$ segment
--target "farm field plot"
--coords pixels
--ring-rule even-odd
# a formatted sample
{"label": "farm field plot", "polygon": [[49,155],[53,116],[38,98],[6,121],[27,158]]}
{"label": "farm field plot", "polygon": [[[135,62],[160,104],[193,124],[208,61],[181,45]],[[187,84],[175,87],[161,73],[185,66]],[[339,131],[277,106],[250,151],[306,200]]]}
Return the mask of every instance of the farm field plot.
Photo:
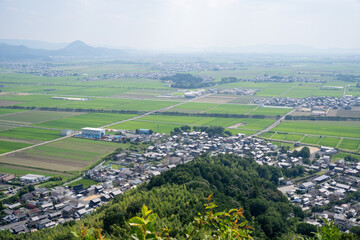
{"label": "farm field plot", "polygon": [[0,131],[7,130],[12,128],[16,128],[17,126],[8,125],[4,124],[5,125],[1,124],[0,125]]}
{"label": "farm field plot", "polygon": [[22,166],[18,166],[10,164],[0,163],[0,172],[3,173],[8,173],[13,174],[17,176],[21,176],[29,173],[34,174],[38,174],[48,176],[61,176],[66,178],[67,177],[74,176],[68,173],[67,173],[52,171],[48,170],[36,169],[29,167]]}
{"label": "farm field plot", "polygon": [[17,128],[13,128],[8,130],[0,131],[0,136],[1,136],[13,139],[25,139],[34,140],[47,141],[62,137],[60,135],[60,131],[43,129],[24,127],[19,127]]}
{"label": "farm field plot", "polygon": [[96,87],[82,86],[84,87],[76,86],[57,86],[35,85],[9,85],[6,89],[6,91],[11,92],[33,93],[37,93],[60,94],[68,95],[89,96],[109,96],[129,91],[129,89],[123,88],[110,88]]}
{"label": "farm field plot", "polygon": [[18,113],[19,112],[23,112],[27,110],[17,109],[10,109],[0,108],[0,118],[1,116],[1,115],[10,114]]}
{"label": "farm field plot", "polygon": [[91,109],[110,109],[116,106],[128,103],[133,101],[134,100],[124,99],[111,99],[99,98],[95,98],[85,101],[76,101],[60,100],[52,99],[52,101],[56,101],[60,103],[58,106],[60,108],[72,108]]}
{"label": "farm field plot", "polygon": [[336,146],[338,143],[340,139],[340,138],[323,137],[322,137],[319,143],[317,144],[324,146],[332,147],[336,147]]}
{"label": "farm field plot", "polygon": [[83,114],[71,117],[50,121],[37,124],[33,125],[35,126],[53,128],[78,130],[84,127],[100,127],[112,123],[131,118],[137,116],[134,114],[123,114],[101,113],[86,113],[88,114]]}
{"label": "farm field plot", "polygon": [[8,164],[12,164],[20,166],[30,167],[56,171],[77,171],[85,168],[96,161],[103,156],[113,151],[120,146],[118,143],[106,142],[84,139],[68,138],[59,141],[27,150],[0,158],[0,162]]}
{"label": "farm field plot", "polygon": [[121,110],[125,110],[144,111],[150,111],[164,108],[178,103],[180,102],[168,101],[162,101],[144,100],[134,100],[134,101],[121,105],[113,107],[110,109]]}
{"label": "farm field plot", "polygon": [[341,97],[343,94],[343,90],[339,89],[335,90],[328,90],[322,89],[318,86],[297,86],[285,93],[282,97],[291,97],[300,98],[312,96],[328,96]]}
{"label": "farm field plot", "polygon": [[169,133],[174,130],[175,127],[180,127],[184,125],[184,124],[167,123],[161,122],[150,122],[146,121],[132,120],[134,121],[130,121],[114,125],[111,126],[111,128],[118,129],[134,130],[143,128],[146,129],[151,129],[156,132],[163,133]]}
{"label": "farm field plot", "polygon": [[239,134],[237,133],[242,133],[246,135],[247,136],[257,133],[257,131],[250,130],[236,129],[225,129],[228,130],[234,135]]}
{"label": "farm field plot", "polygon": [[272,135],[268,134],[270,135],[268,138],[279,140],[294,141],[299,141],[303,136],[304,135],[291,134],[281,133],[277,133]]}
{"label": "farm field plot", "polygon": [[300,142],[304,143],[313,144],[317,145],[320,141],[321,139],[318,137],[306,137]]}
{"label": "farm field plot", "polygon": [[344,149],[355,151],[358,151],[360,143],[360,140],[348,139],[343,139],[343,140],[340,145],[339,148]]}
{"label": "farm field plot", "polygon": [[244,114],[253,109],[257,106],[253,105],[246,105],[228,104],[221,104],[207,111],[204,112],[207,113],[213,113],[232,114]]}
{"label": "farm field plot", "polygon": [[290,88],[289,86],[278,86],[276,87],[269,87],[261,90],[257,92],[256,93],[257,96],[266,96],[270,97],[274,96],[275,97],[280,95]]}
{"label": "farm field plot", "polygon": [[195,123],[195,125],[203,125],[218,126],[235,128],[240,129],[244,129],[261,130],[272,124],[275,120],[271,119],[265,119],[243,118],[224,118],[208,117],[210,118],[205,118]]}
{"label": "farm field plot", "polygon": [[51,96],[42,95],[38,94],[22,93],[2,93],[4,94],[0,94],[0,100],[5,101],[25,102],[47,100],[51,99]]}
{"label": "farm field plot", "polygon": [[294,133],[298,133],[329,136],[346,137],[350,137],[359,138],[360,134],[360,122],[350,121],[286,121],[280,124],[272,130],[275,131]]}
{"label": "farm field plot", "polygon": [[12,142],[4,141],[0,140],[0,154],[3,153],[9,152],[15,150],[30,146],[32,145],[30,144],[16,142]]}
{"label": "farm field plot", "polygon": [[176,116],[158,115],[151,115],[149,116],[148,116],[138,119],[139,121],[142,120],[146,121],[163,122],[183,124],[183,125],[188,124],[193,124],[205,118],[201,117],[183,116]]}
{"label": "farm field plot", "polygon": [[[192,102],[188,102],[190,103],[185,103],[175,107],[169,110],[169,111],[182,112],[201,112],[207,110],[216,106],[220,104],[212,103],[204,103]],[[190,110],[192,111],[189,111]]]}
{"label": "farm field plot", "polygon": [[291,111],[291,109],[287,108],[275,108],[265,107],[261,108],[259,107],[248,113],[248,115],[266,115],[270,116],[283,115]]}
{"label": "farm field plot", "polygon": [[19,112],[14,114],[2,116],[0,114],[0,121],[16,122],[23,123],[28,123],[28,124],[53,120],[61,118],[70,117],[75,115],[79,115],[80,113],[65,112],[45,111],[27,111],[23,112]]}
{"label": "farm field plot", "polygon": [[271,136],[272,136],[276,133],[272,132],[265,132],[263,133],[259,136],[266,138],[271,138]]}

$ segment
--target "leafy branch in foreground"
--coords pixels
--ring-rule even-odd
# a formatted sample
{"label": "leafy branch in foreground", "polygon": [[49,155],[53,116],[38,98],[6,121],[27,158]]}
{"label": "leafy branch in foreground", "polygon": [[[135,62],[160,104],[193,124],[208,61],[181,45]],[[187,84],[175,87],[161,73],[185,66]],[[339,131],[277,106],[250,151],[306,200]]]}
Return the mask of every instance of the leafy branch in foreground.
{"label": "leafy branch in foreground", "polygon": [[110,239],[103,237],[101,233],[102,229],[97,229],[87,228],[83,225],[81,225],[80,233],[74,232],[71,233],[78,239],[83,240],[110,240]]}
{"label": "leafy branch in foreground", "polygon": [[[243,214],[243,209],[232,209],[227,212],[218,212],[214,213],[214,209],[218,206],[213,202],[211,202],[211,194],[207,199],[208,203],[204,204],[205,209],[205,213],[203,214],[198,213],[199,217],[195,217],[194,222],[188,226],[187,230],[186,239],[191,239],[195,236],[201,236],[202,239],[253,239],[250,235],[252,227],[249,226]],[[142,211],[142,217],[134,217],[129,220],[129,224],[132,228],[131,233],[132,238],[136,240],[155,239],[170,239],[168,229],[162,229],[161,231],[157,231],[155,226],[156,224],[157,214],[151,214],[152,210],[150,210],[143,204]],[[166,238],[162,236],[166,234]]]}

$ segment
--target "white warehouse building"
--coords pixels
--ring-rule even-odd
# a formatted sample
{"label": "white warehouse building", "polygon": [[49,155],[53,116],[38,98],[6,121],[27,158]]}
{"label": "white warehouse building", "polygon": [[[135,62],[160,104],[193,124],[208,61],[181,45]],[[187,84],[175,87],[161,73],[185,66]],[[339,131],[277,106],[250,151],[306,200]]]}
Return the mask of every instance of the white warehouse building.
{"label": "white warehouse building", "polygon": [[104,136],[105,136],[105,129],[101,128],[94,128],[86,127],[81,129],[81,133],[83,137],[96,138],[100,138]]}

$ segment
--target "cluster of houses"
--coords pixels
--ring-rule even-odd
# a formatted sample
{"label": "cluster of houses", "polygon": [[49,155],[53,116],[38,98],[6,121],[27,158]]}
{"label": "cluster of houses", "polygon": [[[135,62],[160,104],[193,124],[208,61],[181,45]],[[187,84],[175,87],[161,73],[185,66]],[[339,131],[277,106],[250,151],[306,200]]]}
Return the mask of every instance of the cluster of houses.
{"label": "cluster of houses", "polygon": [[330,204],[335,201],[344,200],[348,194],[356,192],[360,184],[359,171],[360,173],[360,163],[351,162],[347,162],[342,159],[335,162],[331,162],[331,156],[334,152],[329,152],[329,148],[322,148],[319,152],[321,156],[317,161],[310,166],[301,162],[301,159],[295,163],[304,166],[306,171],[318,172],[318,174],[308,175],[309,177],[298,183],[293,184],[282,177],[281,182],[286,187],[280,187],[283,191],[293,203],[299,206],[311,216],[305,220],[309,223],[317,225],[322,225],[322,219],[332,220],[336,224],[340,226],[343,231],[347,230],[354,226],[359,226],[360,218],[360,204],[356,200],[350,199],[350,201],[340,205]]}
{"label": "cluster of houses", "polygon": [[[279,179],[282,184],[290,188],[286,193],[292,202],[299,205],[305,210],[326,205],[335,199],[343,199],[347,194],[356,190],[359,182],[357,175],[360,168],[360,164],[350,164],[342,160],[332,163],[331,156],[336,150],[324,146],[319,152],[321,156],[310,164],[304,164],[302,157],[291,157],[291,151],[285,152],[276,145],[259,138],[247,137],[243,134],[228,137],[214,136],[210,137],[207,133],[193,131],[170,135],[160,135],[152,144],[142,151],[136,149],[123,151],[114,156],[112,160],[102,164],[84,173],[84,178],[91,179],[98,183],[85,189],[81,183],[72,187],[57,187],[53,189],[38,188],[31,192],[23,194],[20,200],[11,204],[7,204],[2,220],[3,224],[1,228],[10,230],[15,234],[23,232],[35,231],[80,218],[92,212],[98,207],[106,203],[116,196],[147,181],[152,177],[177,166],[177,165],[191,161],[198,156],[205,153],[212,155],[229,153],[241,156],[251,155],[258,164],[272,165],[281,168],[291,168],[302,165],[306,171],[312,174],[318,172],[323,174],[298,184],[294,184],[286,178]],[[346,208],[339,206],[328,211],[328,217],[343,213],[343,222],[353,221],[359,212],[356,204],[349,203]],[[27,184],[43,180],[40,175],[28,175],[23,179]],[[133,134],[140,136],[150,136],[146,134]],[[314,221],[315,212],[309,221]]]}
{"label": "cluster of houses", "polygon": [[210,91],[213,90],[211,91],[218,94],[222,94],[239,95],[248,95],[250,96],[255,95],[258,90],[259,89],[246,89],[233,88],[229,89],[210,89]]}
{"label": "cluster of houses", "polygon": [[233,70],[238,69],[239,65],[240,64],[232,63],[220,64],[216,63],[212,63],[204,62],[205,63],[197,62],[163,62],[157,64],[151,68],[151,70],[163,72],[170,72],[175,73],[180,72],[201,71],[216,71]]}
{"label": "cluster of houses", "polygon": [[[258,104],[267,105],[280,106],[295,107],[299,107],[311,109],[314,108],[319,107],[323,108],[321,110],[329,109],[329,108],[333,109],[337,109],[341,108],[346,109],[351,109],[352,106],[360,106],[360,97],[347,96],[341,97],[317,96],[310,96],[312,97],[300,98],[279,97],[267,98],[259,98],[254,100],[254,103]],[[317,110],[316,108],[312,110]]]}
{"label": "cluster of houses", "polygon": [[22,195],[19,201],[13,204],[5,204],[6,208],[4,211],[5,215],[2,219],[4,225],[0,227],[3,229],[7,229],[15,234],[26,232],[31,232],[50,227],[73,220],[78,219],[89,213],[93,212],[96,208],[109,201],[116,196],[122,193],[120,190],[115,188],[111,185],[104,184],[102,184],[83,189],[81,185],[76,186],[71,189],[67,187],[57,187],[53,189],[40,188]]}
{"label": "cluster of houses", "polygon": [[259,82],[279,82],[283,83],[300,82],[304,82],[321,83],[326,83],[326,81],[313,79],[308,79],[303,77],[285,76],[279,76],[273,75],[275,76],[265,74],[260,76],[255,77],[252,81]]}

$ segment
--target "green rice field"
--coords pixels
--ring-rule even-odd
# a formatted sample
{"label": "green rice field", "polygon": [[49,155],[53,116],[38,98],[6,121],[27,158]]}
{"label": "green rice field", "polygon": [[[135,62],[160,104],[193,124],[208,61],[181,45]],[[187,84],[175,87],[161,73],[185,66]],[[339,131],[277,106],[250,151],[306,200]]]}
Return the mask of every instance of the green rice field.
{"label": "green rice field", "polygon": [[260,107],[250,112],[249,111],[249,115],[268,115],[272,116],[279,115],[283,115],[291,111],[291,109],[287,108],[274,108],[266,107],[260,108]]}
{"label": "green rice field", "polygon": [[256,105],[247,105],[229,104],[222,104],[208,110],[204,112],[207,113],[211,113],[230,114],[237,114],[239,115],[244,114],[248,112],[256,107]]}
{"label": "green rice field", "polygon": [[0,163],[11,164],[19,166],[38,168],[53,171],[76,171],[84,169],[88,166],[107,154],[110,153],[121,145],[118,143],[90,140],[86,139],[67,138],[65,139],[48,144],[25,150],[14,155],[5,156],[0,158]]}
{"label": "green rice field", "polygon": [[30,146],[32,145],[30,144],[22,143],[18,142],[14,142],[2,141],[0,139],[0,154],[23,148]]}
{"label": "green rice field", "polygon": [[17,128],[10,129],[8,130],[0,131],[0,136],[9,138],[14,139],[25,139],[34,140],[47,141],[62,137],[60,135],[60,131],[43,129],[24,127],[19,127]]}
{"label": "green rice field", "polygon": [[359,150],[360,140],[348,139],[343,139],[339,147],[340,148],[349,150],[353,151],[357,151]]}
{"label": "green rice field", "polygon": [[57,119],[62,118],[74,116],[74,115],[78,115],[80,113],[63,112],[47,111],[27,111],[23,112],[19,112],[14,114],[3,116],[0,115],[0,121],[15,122],[26,123],[30,123],[28,124],[34,123],[48,121]]}
{"label": "green rice field", "polygon": [[61,129],[69,129],[78,130],[85,127],[99,127],[127,119],[137,116],[133,114],[122,114],[100,113],[86,113],[88,114],[83,114],[76,116],[45,122],[38,124],[34,124],[34,126],[42,127],[53,128],[57,127]]}
{"label": "green rice field", "polygon": [[360,122],[350,121],[291,121],[287,121],[280,123],[277,127],[272,130],[274,131],[294,133],[309,134],[327,136],[348,137],[352,137],[357,138],[360,136]]}

